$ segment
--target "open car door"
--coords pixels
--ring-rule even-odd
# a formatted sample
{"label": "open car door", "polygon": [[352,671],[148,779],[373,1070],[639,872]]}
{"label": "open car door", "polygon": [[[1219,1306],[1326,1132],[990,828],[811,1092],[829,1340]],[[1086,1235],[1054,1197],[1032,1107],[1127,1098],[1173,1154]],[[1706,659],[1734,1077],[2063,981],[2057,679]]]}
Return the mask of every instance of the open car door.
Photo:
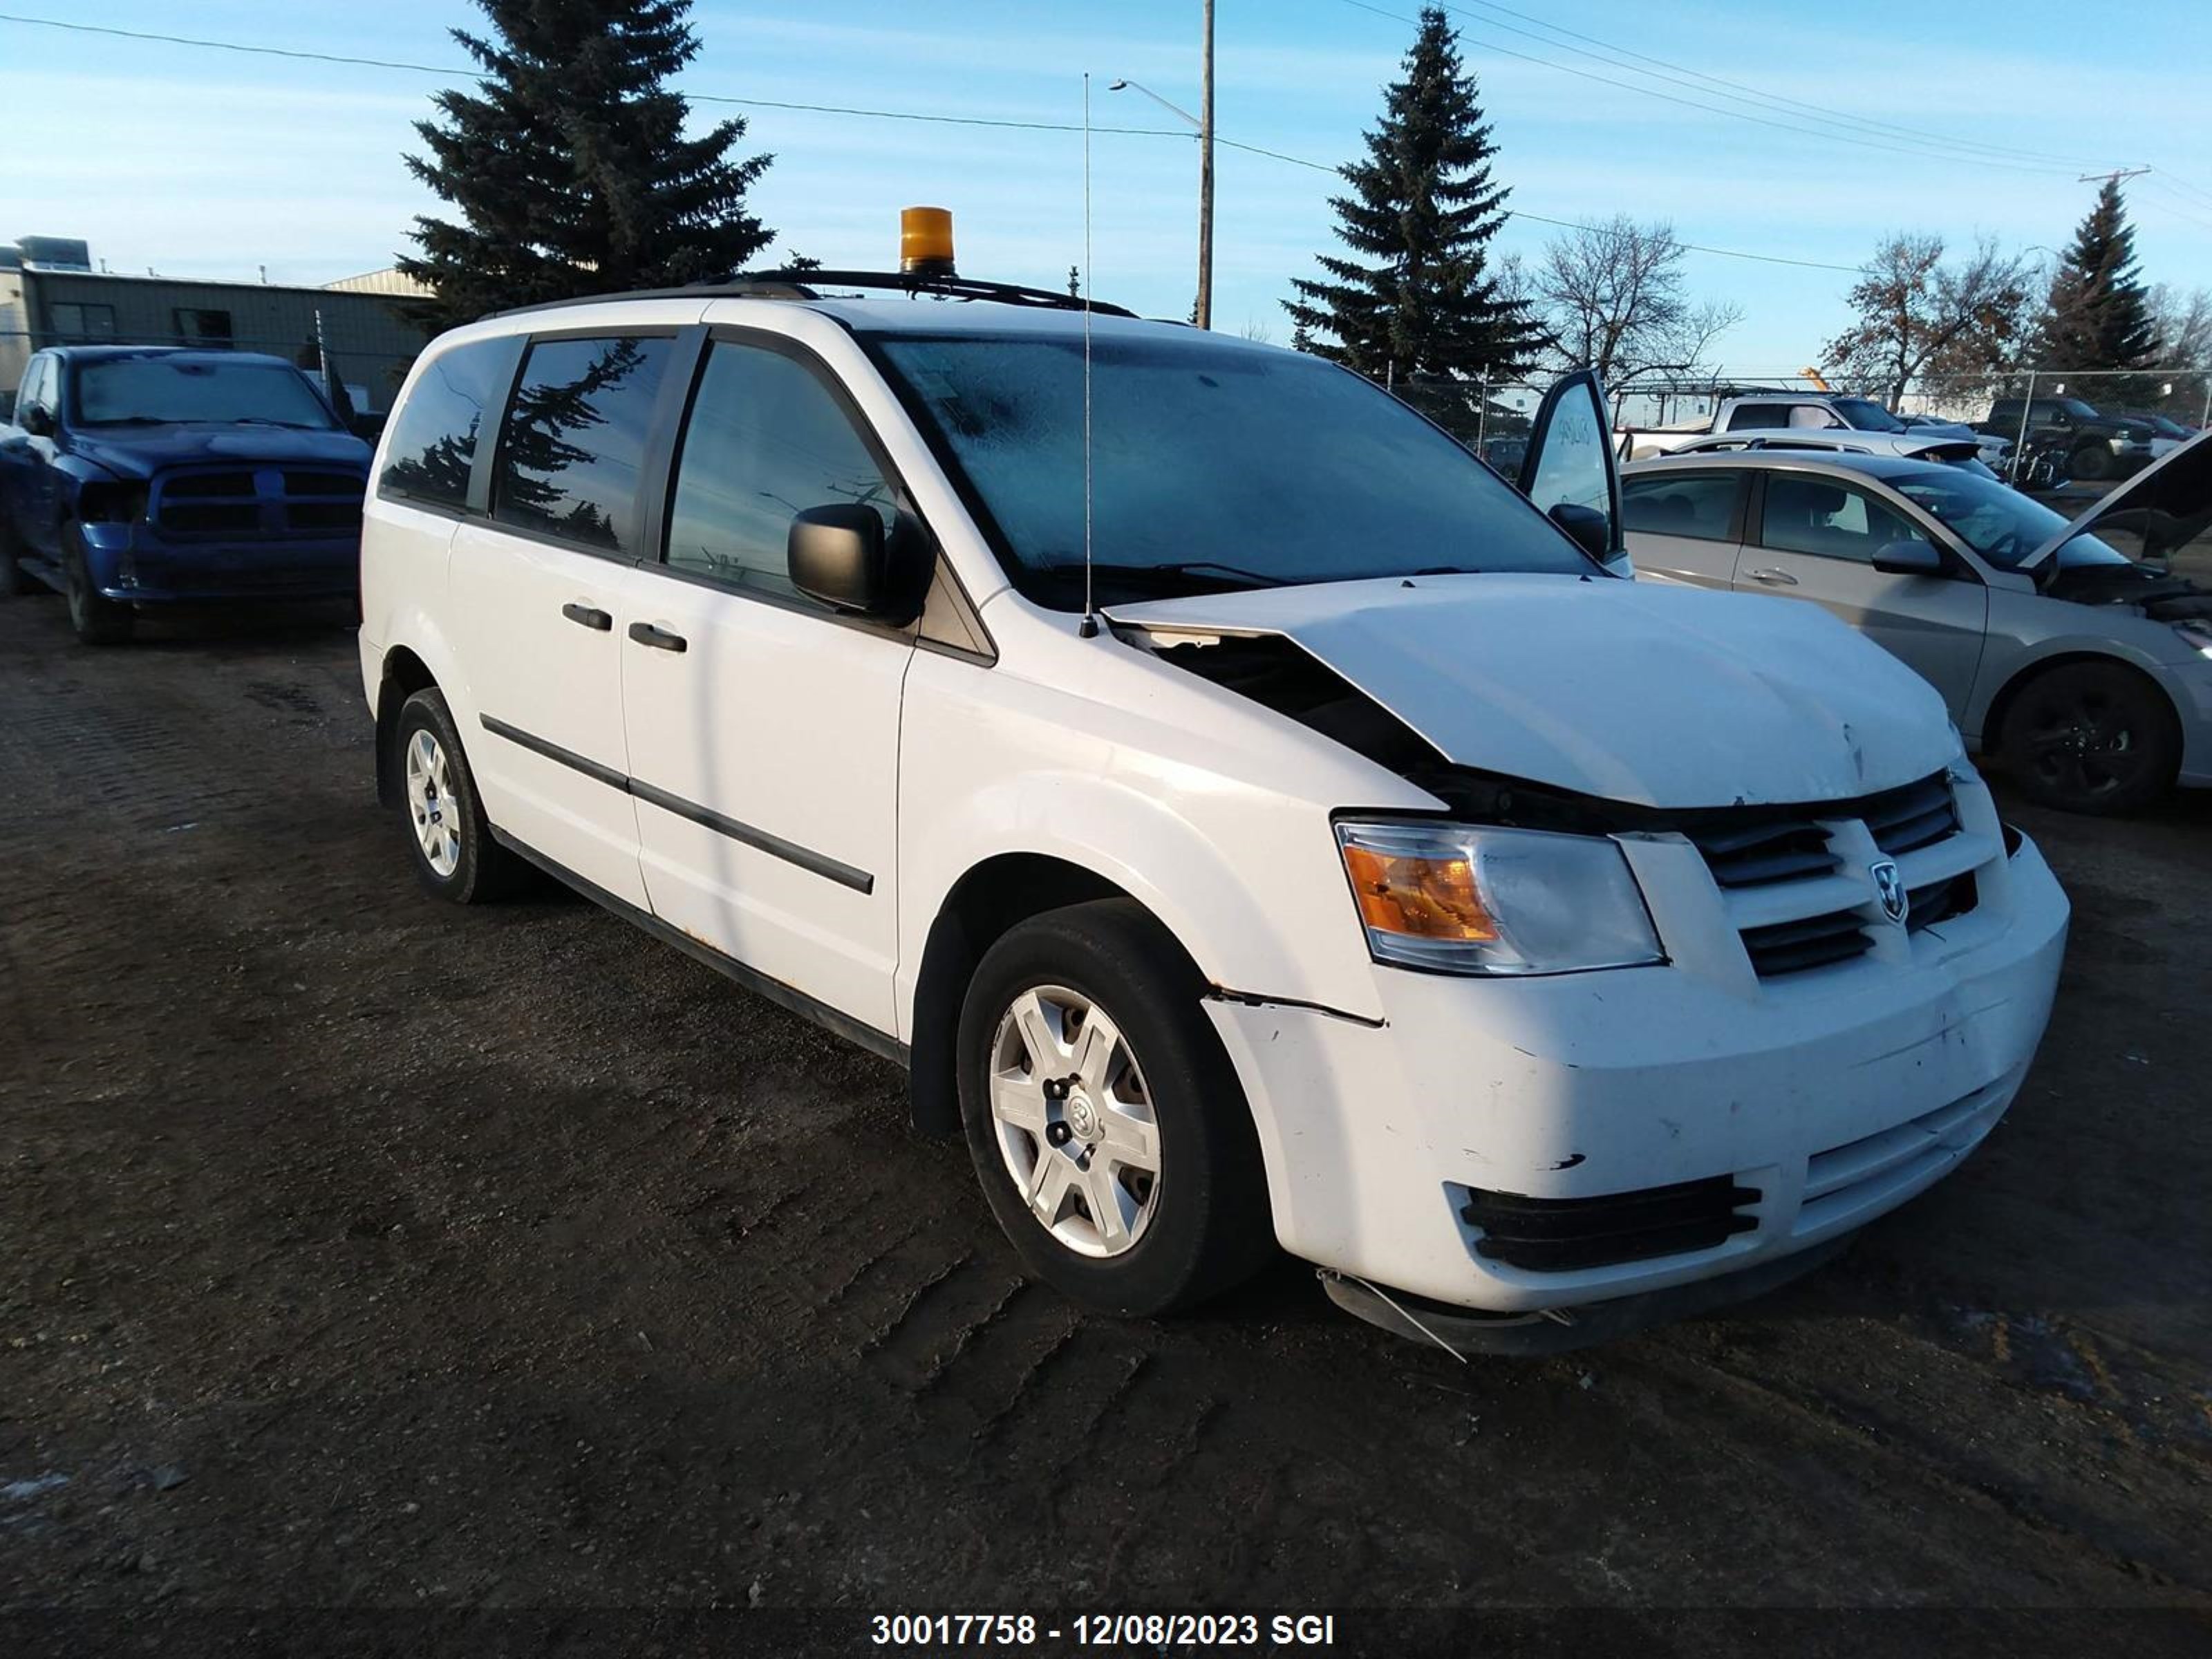
{"label": "open car door", "polygon": [[1619,467],[1613,452],[1606,392],[1596,370],[1584,368],[1563,377],[1547,392],[1534,418],[1517,486],[1529,501],[1614,574],[1626,577],[1634,574],[1624,544]]}

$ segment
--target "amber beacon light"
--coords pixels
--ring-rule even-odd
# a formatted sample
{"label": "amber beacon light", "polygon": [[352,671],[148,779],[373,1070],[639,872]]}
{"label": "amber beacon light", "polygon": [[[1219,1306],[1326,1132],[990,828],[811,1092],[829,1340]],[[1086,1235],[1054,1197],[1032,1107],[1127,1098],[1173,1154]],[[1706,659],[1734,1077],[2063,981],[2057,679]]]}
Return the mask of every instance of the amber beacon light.
{"label": "amber beacon light", "polygon": [[951,210],[938,207],[915,206],[903,209],[901,217],[901,270],[906,274],[922,276],[951,276],[956,269]]}

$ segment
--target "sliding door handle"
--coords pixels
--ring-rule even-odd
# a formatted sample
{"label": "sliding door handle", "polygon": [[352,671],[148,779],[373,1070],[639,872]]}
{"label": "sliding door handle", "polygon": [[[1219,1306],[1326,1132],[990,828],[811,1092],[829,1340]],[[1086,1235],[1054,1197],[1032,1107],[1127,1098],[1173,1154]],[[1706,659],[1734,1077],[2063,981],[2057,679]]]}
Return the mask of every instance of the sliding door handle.
{"label": "sliding door handle", "polygon": [[687,641],[682,636],[645,623],[633,623],[629,626],[628,634],[631,640],[652,648],[681,653],[687,650]]}
{"label": "sliding door handle", "polygon": [[1797,578],[1785,571],[1770,568],[1751,569],[1747,574],[1753,580],[1770,586],[1798,586]]}
{"label": "sliding door handle", "polygon": [[596,631],[611,631],[613,619],[609,612],[578,603],[572,602],[562,605],[562,614],[568,620]]}

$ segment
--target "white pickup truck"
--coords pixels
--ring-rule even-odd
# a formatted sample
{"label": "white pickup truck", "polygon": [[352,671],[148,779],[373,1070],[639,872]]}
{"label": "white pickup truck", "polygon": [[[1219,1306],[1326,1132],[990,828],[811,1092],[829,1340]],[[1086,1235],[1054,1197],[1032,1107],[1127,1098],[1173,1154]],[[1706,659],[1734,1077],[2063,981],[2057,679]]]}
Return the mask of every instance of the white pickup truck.
{"label": "white pickup truck", "polygon": [[1844,449],[1912,459],[1948,459],[1938,452],[1954,446],[1971,446],[1959,453],[2001,469],[2011,447],[2009,441],[1952,422],[1919,421],[1909,426],[1876,400],[1826,392],[1745,393],[1722,400],[1711,416],[1654,428],[1620,427],[1615,430],[1616,447],[1624,460],[1644,460],[1658,455],[1712,448],[1729,448],[1762,441],[1767,445]]}

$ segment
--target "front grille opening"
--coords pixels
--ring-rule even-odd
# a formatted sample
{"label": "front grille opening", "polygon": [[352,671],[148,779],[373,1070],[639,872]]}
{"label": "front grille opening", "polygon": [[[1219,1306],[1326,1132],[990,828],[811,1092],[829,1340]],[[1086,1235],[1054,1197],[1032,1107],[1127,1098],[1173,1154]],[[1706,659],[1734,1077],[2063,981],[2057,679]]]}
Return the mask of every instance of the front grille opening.
{"label": "front grille opening", "polygon": [[1872,836],[1883,853],[1893,858],[1945,839],[1956,833],[1960,827],[1954,799],[1948,776],[1941,774],[1871,798],[1864,803],[1861,814]]}
{"label": "front grille opening", "polygon": [[1978,890],[1972,872],[1964,872],[1955,877],[1909,890],[1907,932],[1915,932],[1972,910],[1978,901]]}
{"label": "front grille opening", "polygon": [[221,472],[216,473],[183,474],[164,479],[161,490],[166,500],[211,497],[252,497],[257,494],[253,475],[249,472]]}
{"label": "front grille opening", "polygon": [[1805,919],[1743,929],[1741,939],[1756,973],[1764,979],[1802,972],[1854,958],[1871,948],[1872,941],[1858,910],[1846,909]]}
{"label": "front grille opening", "polygon": [[1758,824],[1692,829],[1686,833],[1702,853],[1717,883],[1725,890],[1826,876],[1839,868],[1841,860],[1829,849],[1828,832],[1811,821],[1787,820]]}
{"label": "front grille opening", "polygon": [[360,498],[366,490],[363,477],[343,472],[288,471],[282,475],[283,492],[289,495],[325,496]]}
{"label": "front grille opening", "polygon": [[1756,1227],[1756,1218],[1741,1212],[1761,1199],[1760,1191],[1721,1176],[1589,1198],[1545,1199],[1471,1188],[1459,1213],[1479,1233],[1474,1251],[1486,1260],[1533,1271],[1567,1271],[1630,1262],[1709,1249]]}
{"label": "front grille opening", "polygon": [[254,502],[179,501],[166,502],[158,518],[163,529],[185,534],[210,534],[255,531],[260,527],[259,508]]}
{"label": "front grille opening", "polygon": [[294,501],[288,504],[285,515],[288,525],[295,530],[339,531],[356,528],[362,521],[362,509],[361,501]]}

